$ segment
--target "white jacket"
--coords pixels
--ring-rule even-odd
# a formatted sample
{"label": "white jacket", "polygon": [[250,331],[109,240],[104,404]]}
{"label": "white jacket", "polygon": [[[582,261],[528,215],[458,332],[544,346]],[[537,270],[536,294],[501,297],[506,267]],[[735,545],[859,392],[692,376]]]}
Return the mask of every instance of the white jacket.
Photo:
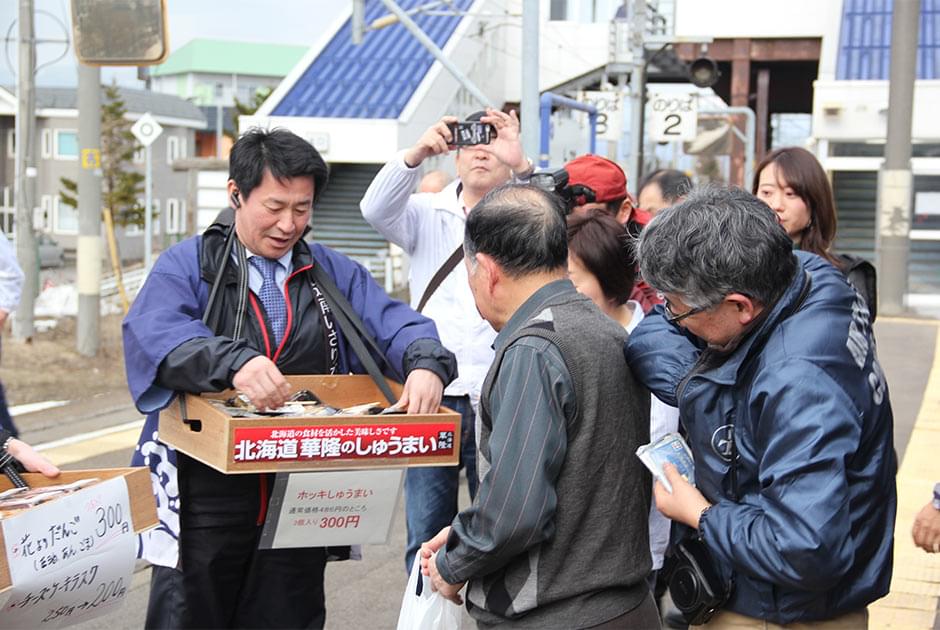
{"label": "white jacket", "polygon": [[[463,242],[466,217],[462,196],[458,194],[459,181],[454,181],[440,192],[413,194],[421,175],[420,167],[410,168],[405,164],[402,151],[380,170],[366,192],[360,204],[363,218],[388,240],[403,248],[411,258],[409,277],[412,308],[416,307],[430,280],[440,267]],[[479,314],[469,287],[465,263],[460,263],[438,287],[422,312],[436,323],[441,342],[457,356],[459,376],[445,389],[445,395],[469,395],[476,405],[483,381],[494,356],[492,346],[496,333]]]}

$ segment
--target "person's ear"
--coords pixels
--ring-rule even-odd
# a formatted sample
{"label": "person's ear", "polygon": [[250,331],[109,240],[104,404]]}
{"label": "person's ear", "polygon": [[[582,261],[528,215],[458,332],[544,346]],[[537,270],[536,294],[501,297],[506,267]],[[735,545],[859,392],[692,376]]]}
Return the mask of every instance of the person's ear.
{"label": "person's ear", "polygon": [[730,304],[734,309],[739,324],[745,326],[751,323],[757,315],[761,312],[762,308],[760,304],[752,298],[740,293],[731,293],[725,297],[725,302]]}
{"label": "person's ear", "polygon": [[229,179],[227,183],[227,191],[228,195],[232,208],[236,209],[240,207],[241,203],[238,187],[233,179]]}
{"label": "person's ear", "polygon": [[622,203],[615,217],[617,221],[623,225],[632,217],[634,206],[629,194]]}
{"label": "person's ear", "polygon": [[477,253],[475,257],[480,270],[485,274],[484,278],[488,292],[492,294],[496,285],[500,282],[502,274],[498,264],[491,256],[483,253]]}

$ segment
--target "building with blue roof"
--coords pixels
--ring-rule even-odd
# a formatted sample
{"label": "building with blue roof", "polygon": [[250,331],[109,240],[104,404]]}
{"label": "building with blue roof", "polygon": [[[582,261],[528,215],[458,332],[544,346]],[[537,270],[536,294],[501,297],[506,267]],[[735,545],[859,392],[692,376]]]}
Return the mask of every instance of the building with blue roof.
{"label": "building with blue roof", "polygon": [[[841,10],[833,27],[831,45],[823,47],[818,79],[814,84],[813,130],[816,154],[831,176],[839,217],[836,248],[874,258],[878,173],[883,163],[887,122],[893,0],[841,0]],[[940,102],[940,0],[920,0],[920,11],[912,131],[912,170],[915,177],[909,270],[910,305],[940,309],[940,179],[940,119],[936,115],[936,103]]]}
{"label": "building with blue roof", "polygon": [[[287,127],[311,140],[329,162],[383,164],[399,149],[412,143],[426,127],[446,113],[463,114],[481,108],[464,96],[458,83],[403,25],[395,23],[380,29],[367,31],[361,44],[353,44],[350,14],[346,15],[320,42],[315,43],[253,117],[239,121],[242,128],[256,124]],[[490,3],[486,0],[452,0],[434,11],[415,13],[413,19],[431,40],[447,54],[453,63],[475,80],[485,84],[492,71],[479,56],[485,41],[473,35],[474,14]],[[389,13],[379,0],[368,0],[365,6],[365,20],[367,24]],[[491,81],[485,90],[496,103],[506,101],[504,85]],[[429,5],[426,0],[402,0],[398,4],[407,12]]]}

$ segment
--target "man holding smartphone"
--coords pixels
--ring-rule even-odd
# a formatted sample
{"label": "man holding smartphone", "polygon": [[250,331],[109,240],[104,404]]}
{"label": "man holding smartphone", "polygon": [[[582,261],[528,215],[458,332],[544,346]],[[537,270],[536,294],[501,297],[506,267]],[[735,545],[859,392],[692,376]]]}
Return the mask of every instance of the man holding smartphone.
{"label": "man holding smartphone", "polygon": [[[363,217],[388,240],[403,248],[411,258],[409,276],[411,305],[435,321],[443,345],[457,355],[459,375],[446,389],[442,404],[462,414],[461,463],[466,469],[471,500],[475,494],[477,483],[474,426],[481,385],[493,357],[494,330],[478,314],[469,286],[461,251],[467,214],[486,193],[513,178],[526,180],[534,169],[522,150],[517,113],[489,109],[471,114],[464,123],[480,123],[480,128],[464,126],[460,136],[489,140],[487,144],[457,146],[454,130],[460,119],[446,115],[428,128],[412,147],[400,152],[378,172],[360,204]],[[410,570],[417,549],[451,522],[456,513],[460,469],[452,467],[410,468],[406,475],[405,488],[407,531],[406,570]],[[424,161],[454,152],[457,178],[438,193],[412,193],[420,180]],[[488,134],[483,131],[485,124],[490,126]]]}

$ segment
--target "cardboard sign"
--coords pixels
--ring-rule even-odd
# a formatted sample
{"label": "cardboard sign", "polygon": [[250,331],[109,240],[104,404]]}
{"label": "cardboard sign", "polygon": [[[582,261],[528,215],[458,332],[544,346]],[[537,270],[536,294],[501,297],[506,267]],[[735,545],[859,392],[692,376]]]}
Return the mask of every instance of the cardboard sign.
{"label": "cardboard sign", "polygon": [[275,548],[313,547],[364,544],[385,544],[387,540],[403,482],[403,469],[374,470],[301,473],[279,473],[276,478],[259,547],[263,549]]}
{"label": "cardboard sign", "polygon": [[12,519],[3,519],[2,524],[12,588],[3,595],[5,600],[0,607],[0,628],[57,628],[78,623],[110,613],[124,602],[135,563],[135,537],[127,486],[124,478],[114,478],[31,509]]}
{"label": "cardboard sign", "polygon": [[236,462],[282,462],[312,460],[358,460],[400,458],[415,459],[454,455],[454,426],[452,422],[425,423],[375,424],[297,426],[289,428],[270,426],[235,428],[232,459]]}

